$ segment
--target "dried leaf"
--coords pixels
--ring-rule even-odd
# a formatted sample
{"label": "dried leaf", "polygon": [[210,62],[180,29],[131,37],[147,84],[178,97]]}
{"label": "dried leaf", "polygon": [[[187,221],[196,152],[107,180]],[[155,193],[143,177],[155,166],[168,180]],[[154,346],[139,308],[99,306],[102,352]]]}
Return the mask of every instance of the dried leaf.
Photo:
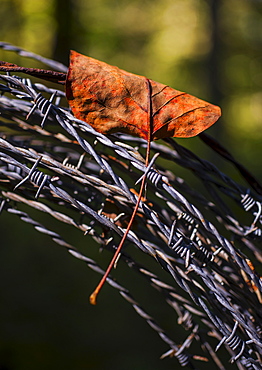
{"label": "dried leaf", "polygon": [[[192,137],[205,130],[217,121],[221,114],[220,108],[197,98],[141,76],[130,73],[92,58],[80,54],[71,50],[70,64],[66,82],[66,95],[74,116],[87,122],[99,132],[106,134],[117,132],[122,132],[141,137],[147,140],[149,134],[151,140],[155,140],[168,137]],[[152,92],[150,96],[152,107],[152,132],[148,133],[148,80],[150,84]]]}
{"label": "dried leaf", "polygon": [[[72,111],[76,118],[86,121],[99,132],[106,134],[117,132],[122,132],[141,137],[148,141],[145,163],[148,167],[150,151],[150,141],[170,137],[191,137],[197,135],[217,121],[221,114],[220,108],[190,95],[171,88],[142,76],[135,75],[115,67],[75,52],[71,50],[70,64],[66,80],[66,96]],[[124,234],[104,275],[94,291],[90,296],[90,303],[96,304],[97,296],[118,259],[123,245],[134,220],[145,186],[146,178],[144,175],[136,204]]]}

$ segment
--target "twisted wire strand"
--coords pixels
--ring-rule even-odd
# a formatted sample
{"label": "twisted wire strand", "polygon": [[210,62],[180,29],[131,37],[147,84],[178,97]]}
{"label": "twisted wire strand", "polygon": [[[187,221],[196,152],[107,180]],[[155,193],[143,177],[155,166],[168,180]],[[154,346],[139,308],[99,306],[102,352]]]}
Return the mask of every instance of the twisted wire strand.
{"label": "twisted wire strand", "polygon": [[[1,214],[4,210],[7,212],[18,217],[23,221],[33,226],[37,231],[50,237],[57,244],[66,248],[69,253],[76,258],[86,263],[89,268],[103,275],[105,271],[93,260],[80,253],[75,247],[68,243],[57,233],[52,231],[33,219],[25,212],[11,206],[10,199],[17,201],[23,200],[24,202],[28,203],[26,199],[23,199],[14,193],[4,193],[3,195],[7,198],[0,199],[1,209]],[[192,369],[196,369],[191,362],[190,357],[185,351],[185,347],[189,347],[188,342],[187,341],[179,347],[173,340],[171,340],[165,332],[147,312],[143,309],[139,303],[134,300],[129,291],[109,276],[106,281],[114,288],[118,290],[120,294],[126,301],[132,305],[135,310],[148,324],[152,329],[158,333],[162,340],[170,346],[172,353],[178,360],[182,367],[186,366]],[[38,203],[37,209],[43,209],[43,205],[41,203],[34,201],[34,204]],[[60,214],[59,219],[63,218],[63,221],[68,223],[69,219]],[[44,207],[46,211],[49,207]],[[72,218],[69,223],[72,224]],[[74,226],[76,225],[73,221]]]}
{"label": "twisted wire strand", "polygon": [[23,49],[17,46],[15,46],[7,42],[4,42],[0,41],[0,46],[3,50],[12,51],[23,57],[30,58],[37,60],[46,65],[56,70],[66,73],[68,68],[66,66],[59,62],[41,56],[37,54]]}
{"label": "twisted wire strand", "polygon": [[[189,301],[179,295],[172,286],[168,285],[162,281],[154,274],[143,267],[130,258],[125,255],[123,257],[131,268],[135,268],[143,277],[150,281],[151,285],[155,287],[158,290],[162,291],[167,297],[168,303],[174,308],[176,308],[175,302],[179,301],[185,303],[190,310],[196,312],[201,315],[201,312],[194,310]],[[60,212],[56,212],[46,205],[36,201],[28,200],[14,193],[8,192],[2,192],[6,199],[21,203],[24,203],[38,210],[45,212],[49,214],[58,220],[66,223],[79,229],[85,233],[88,229],[90,234],[98,237],[98,236],[93,229],[90,233],[90,226],[84,224],[80,224],[76,222],[71,218]],[[76,250],[72,246],[68,247],[68,244],[62,241],[58,234],[53,233],[49,231],[43,231],[46,229],[41,225],[33,221],[30,221],[30,217],[23,212],[12,209],[8,203],[8,208],[6,207],[7,212],[18,215],[22,220],[31,223],[38,231],[43,232],[53,237],[53,240],[60,245],[65,246],[73,250]],[[192,318],[188,319],[189,311],[181,306],[178,311],[179,314],[183,309],[183,315],[180,314],[180,323],[183,323],[188,329],[193,325]]]}
{"label": "twisted wire strand", "polygon": [[[169,285],[160,280],[157,276],[145,268],[144,266],[140,265],[131,258],[124,253],[123,257],[128,264],[128,266],[134,269],[141,274],[157,289],[165,293],[168,298],[169,302],[173,308],[174,297],[185,304],[192,311],[197,312],[198,316],[202,314],[198,311],[194,310],[194,308],[190,306],[190,301],[180,296],[179,295],[172,286]],[[24,203],[40,211],[47,213],[51,216],[58,220],[75,227],[85,233],[90,230],[90,226],[85,224],[81,224],[70,217],[60,212],[56,211],[52,209],[46,205],[34,200],[29,200],[17,194],[10,192],[2,192],[6,199],[21,203]],[[182,317],[179,319],[183,322],[187,321],[187,317]],[[89,234],[98,236],[93,229]],[[188,327],[189,322],[186,324]]]}

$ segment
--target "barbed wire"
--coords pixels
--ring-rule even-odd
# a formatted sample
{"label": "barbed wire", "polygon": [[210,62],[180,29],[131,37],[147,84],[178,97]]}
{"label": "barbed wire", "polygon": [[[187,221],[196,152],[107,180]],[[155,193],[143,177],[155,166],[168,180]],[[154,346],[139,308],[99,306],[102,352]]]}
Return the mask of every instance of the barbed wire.
{"label": "barbed wire", "polygon": [[[179,323],[190,333],[184,342],[177,343],[171,339],[147,311],[133,298],[125,287],[109,277],[106,281],[119,291],[121,295],[151,327],[170,348],[162,357],[175,356],[181,365],[194,369],[196,360],[209,361],[220,370],[225,368],[219,356],[219,347],[224,346],[238,369],[261,369],[260,357],[262,352],[261,329],[261,301],[262,281],[254,266],[261,261],[260,243],[262,235],[261,229],[262,217],[261,195],[256,190],[260,186],[246,170],[219,147],[222,156],[236,165],[240,173],[253,189],[238,183],[211,163],[200,158],[171,139],[164,144],[153,142],[151,148],[153,159],[147,168],[142,155],[147,144],[141,139],[121,134],[106,136],[97,132],[86,123],[75,118],[63,104],[64,92],[17,76],[0,75],[1,82],[0,87],[0,123],[1,127],[0,150],[1,218],[7,212],[32,225],[37,231],[49,235],[55,242],[64,247],[75,257],[85,262],[87,266],[99,273],[104,273],[97,263],[63,240],[59,234],[34,221],[30,215],[19,209],[22,204],[44,213],[87,234],[105,248],[114,252],[126,227],[137,199],[137,193],[132,189],[143,175],[147,178],[146,198],[140,201],[136,225],[128,235],[127,242],[156,260],[173,279],[174,285],[168,284],[124,251],[121,255],[122,260],[161,293],[164,300],[175,310]],[[192,171],[209,188],[209,195],[196,190],[172,172],[158,165],[158,155],[162,158]],[[45,62],[33,54],[6,43],[0,43],[0,47]],[[196,340],[206,349],[202,358],[191,353],[191,346]],[[208,342],[207,337],[217,338],[215,348]],[[249,215],[250,225],[243,221],[245,214]],[[218,146],[209,141],[209,146],[217,151]],[[66,71],[57,66],[54,61],[53,67],[59,70]],[[80,222],[84,217],[88,222]],[[198,324],[201,320],[201,331]]]}
{"label": "barbed wire", "polygon": [[7,42],[0,41],[0,46],[3,50],[10,51],[14,52],[23,57],[29,58],[40,61],[42,63],[56,70],[63,72],[67,72],[67,67],[61,63],[41,56],[37,54],[23,49],[17,46],[15,46]]}

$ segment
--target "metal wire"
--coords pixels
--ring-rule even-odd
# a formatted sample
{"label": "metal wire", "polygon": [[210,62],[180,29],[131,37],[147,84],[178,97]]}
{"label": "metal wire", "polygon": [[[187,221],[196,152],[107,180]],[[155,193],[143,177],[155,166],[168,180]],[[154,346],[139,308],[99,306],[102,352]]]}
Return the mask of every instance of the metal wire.
{"label": "metal wire", "polygon": [[[132,189],[144,175],[147,179],[146,198],[140,201],[136,227],[128,234],[127,241],[157,261],[173,279],[173,285],[168,284],[132,257],[123,252],[120,258],[152,286],[160,292],[161,296],[175,311],[180,325],[191,332],[185,341],[174,342],[130,294],[123,284],[116,283],[110,276],[107,280],[150,326],[169,347],[163,357],[172,356],[177,359],[180,365],[194,369],[196,361],[201,359],[193,353],[193,343],[198,340],[205,349],[203,360],[211,362],[216,368],[224,369],[223,360],[219,358],[219,347],[224,346],[232,363],[240,369],[259,369],[262,351],[261,330],[261,299],[262,281],[254,267],[261,257],[259,242],[261,238],[261,195],[234,180],[211,163],[202,159],[172,140],[167,140],[167,145],[153,142],[151,148],[154,157],[146,169],[142,154],[146,144],[143,140],[120,134],[105,136],[97,132],[86,123],[77,119],[60,103],[65,93],[17,76],[1,75],[0,91],[2,95],[0,99],[1,126],[0,153],[1,218],[7,212],[30,224],[37,230],[50,236],[54,241],[68,250],[70,254],[84,262],[94,271],[104,274],[98,264],[69,244],[58,234],[33,220],[30,215],[30,209],[36,209],[87,234],[105,248],[115,251],[138,197]],[[209,193],[200,193],[170,171],[157,164],[159,157],[190,170],[210,189]],[[0,43],[0,47],[40,60],[37,56],[5,43]],[[25,203],[29,208],[28,214],[18,208]],[[207,341],[210,336],[218,339],[215,346]],[[245,224],[244,217],[245,213],[250,216],[250,224]],[[64,67],[57,65],[56,69],[65,71]],[[88,223],[81,222],[84,216]],[[201,328],[195,323],[201,321]]]}

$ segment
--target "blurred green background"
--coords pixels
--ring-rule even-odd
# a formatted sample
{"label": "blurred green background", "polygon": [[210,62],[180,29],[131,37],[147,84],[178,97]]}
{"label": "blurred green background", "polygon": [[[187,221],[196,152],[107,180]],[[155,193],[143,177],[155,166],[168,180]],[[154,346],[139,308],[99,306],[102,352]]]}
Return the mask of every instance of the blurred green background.
{"label": "blurred green background", "polygon": [[[260,164],[262,129],[262,1],[256,0],[96,0],[0,0],[1,40],[68,64],[68,50],[72,49],[135,73],[143,75],[221,106],[224,117],[207,132],[219,139],[234,155],[261,180],[262,169]],[[88,296],[99,280],[99,276],[87,270],[86,266],[52,243],[47,236],[40,235],[30,227],[5,215],[1,220],[1,248],[0,291],[2,296],[0,311],[0,370],[62,369],[131,369],[174,369],[177,363],[171,359],[161,360],[157,359],[167,348],[152,330],[110,287],[106,287],[97,307],[91,307],[88,302]],[[125,281],[135,284],[136,292],[150,304],[151,313],[159,314],[170,336],[176,339],[178,331],[172,310],[157,303],[156,293],[147,291],[147,287],[129,272],[120,266],[116,274],[124,273]],[[89,247],[87,255],[101,261],[106,266],[109,259],[108,253],[99,254],[88,238],[73,230],[69,234],[58,224],[54,230],[61,231],[75,245],[83,248],[83,243]],[[37,66],[36,62],[22,58],[10,52],[0,50],[0,59],[26,66]],[[206,158],[208,154],[197,138],[181,141],[196,152]],[[36,214],[39,221],[44,220],[41,215]],[[45,220],[50,226],[55,228],[50,220]],[[200,363],[199,368],[208,368]]]}

